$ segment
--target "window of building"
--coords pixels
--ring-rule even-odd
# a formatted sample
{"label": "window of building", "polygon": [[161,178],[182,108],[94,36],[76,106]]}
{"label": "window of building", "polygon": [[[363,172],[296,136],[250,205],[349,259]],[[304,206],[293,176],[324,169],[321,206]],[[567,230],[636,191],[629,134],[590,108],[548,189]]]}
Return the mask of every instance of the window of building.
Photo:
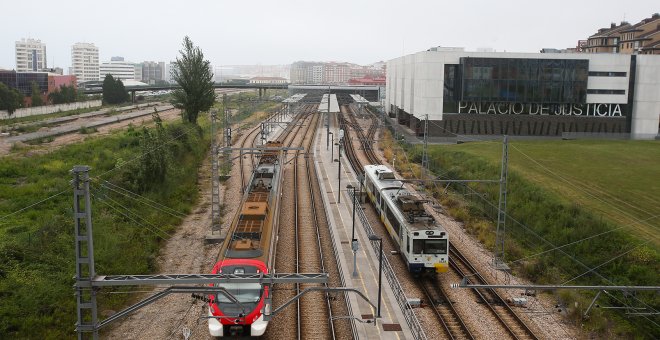
{"label": "window of building", "polygon": [[627,76],[627,72],[611,72],[595,71],[592,71],[588,72],[589,77],[590,76],[605,77],[625,77]]}
{"label": "window of building", "polygon": [[[452,70],[451,65],[445,65],[445,107],[442,112],[456,112],[451,102],[461,101],[472,101],[556,103],[583,103],[586,99],[584,93],[569,90],[575,87],[586,88],[588,73],[588,60],[497,58],[461,58],[457,69]],[[452,99],[447,94],[454,94]]]}
{"label": "window of building", "polygon": [[587,92],[587,94],[608,94],[623,95],[625,94],[625,90],[602,89],[588,89]]}

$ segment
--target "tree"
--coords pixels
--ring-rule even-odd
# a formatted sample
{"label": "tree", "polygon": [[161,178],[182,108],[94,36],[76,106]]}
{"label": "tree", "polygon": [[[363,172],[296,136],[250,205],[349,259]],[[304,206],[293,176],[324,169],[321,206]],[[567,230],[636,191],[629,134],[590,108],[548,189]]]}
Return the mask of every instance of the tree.
{"label": "tree", "polygon": [[106,104],[117,104],[122,103],[128,101],[129,97],[128,93],[126,91],[122,81],[119,79],[115,80],[113,76],[108,73],[104,79],[102,87],[103,89],[103,102]]}
{"label": "tree", "polygon": [[31,84],[31,98],[32,106],[34,107],[41,106],[43,105],[43,101],[40,89],[38,85],[34,80]]}
{"label": "tree", "polygon": [[66,85],[61,85],[60,88],[52,92],[48,96],[48,100],[53,104],[59,104],[77,102],[77,91],[73,85],[68,86]]}
{"label": "tree", "polygon": [[15,110],[23,106],[23,95],[15,89],[7,87],[4,83],[0,83],[0,110],[6,110],[10,116],[15,112]]}
{"label": "tree", "polygon": [[180,51],[181,57],[176,60],[175,66],[172,71],[172,77],[181,88],[174,91],[173,95],[172,104],[176,107],[183,110],[183,116],[184,120],[196,124],[198,116],[200,112],[209,110],[215,101],[215,94],[213,86],[213,75],[211,71],[209,60],[204,60],[204,56],[200,48],[194,46],[192,41],[186,36],[183,42],[184,49]]}

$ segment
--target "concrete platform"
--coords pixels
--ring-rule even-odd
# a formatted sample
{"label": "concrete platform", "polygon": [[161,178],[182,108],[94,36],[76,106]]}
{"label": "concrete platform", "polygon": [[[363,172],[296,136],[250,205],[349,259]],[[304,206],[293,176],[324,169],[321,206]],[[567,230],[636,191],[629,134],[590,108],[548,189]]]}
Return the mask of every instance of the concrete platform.
{"label": "concrete platform", "polygon": [[[356,217],[355,232],[359,247],[356,253],[356,275],[353,276],[353,266],[354,256],[351,248],[352,226],[352,203],[346,185],[350,184],[354,186],[359,185],[355,175],[350,168],[346,157],[341,157],[341,188],[338,178],[338,163],[331,160],[331,150],[326,149],[326,128],[322,123],[317,132],[314,154],[315,162],[318,173],[321,178],[321,190],[326,193],[324,202],[340,259],[339,265],[347,287],[353,287],[364,293],[375,306],[377,304],[379,267],[378,257],[369,244],[368,238],[358,217]],[[387,279],[383,275],[382,282],[382,297],[381,318],[377,320],[376,325],[356,322],[356,327],[360,338],[367,339],[406,339],[412,336],[401,311],[389,286]],[[355,294],[350,294],[350,306],[354,317],[365,319],[370,318],[376,314],[376,310]],[[339,126],[332,125],[330,130],[335,136],[339,135]]]}

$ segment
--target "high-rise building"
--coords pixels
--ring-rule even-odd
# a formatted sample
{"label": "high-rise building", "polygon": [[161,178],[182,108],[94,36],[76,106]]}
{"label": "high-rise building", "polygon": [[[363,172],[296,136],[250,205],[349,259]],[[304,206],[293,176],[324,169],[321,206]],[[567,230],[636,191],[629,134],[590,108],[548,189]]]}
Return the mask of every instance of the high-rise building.
{"label": "high-rise building", "polygon": [[165,62],[160,62],[146,61],[142,63],[142,81],[149,84],[154,84],[159,81],[163,81],[165,72]]}
{"label": "high-rise building", "polygon": [[[174,62],[170,62],[166,64],[165,65],[165,71],[164,80],[171,84],[175,83],[175,80],[173,79],[172,72],[176,66],[176,63]],[[215,72],[216,74],[218,73],[216,72]]]}
{"label": "high-rise building", "polygon": [[141,80],[141,65],[139,68],[140,70],[139,79],[135,72],[138,68],[135,63],[124,61],[124,57],[112,57],[110,62],[107,62],[100,64],[100,80],[103,80],[107,74],[111,75],[116,79],[129,80]]}
{"label": "high-rise building", "polygon": [[22,38],[21,41],[15,41],[16,69],[17,72],[22,72],[39,71],[48,67],[47,66],[46,45],[39,40]]}
{"label": "high-rise building", "polygon": [[99,62],[99,52],[97,47],[92,43],[77,43],[72,46],[71,58],[72,56],[72,74],[76,76],[79,84],[83,82],[92,81],[98,81],[100,77]]}

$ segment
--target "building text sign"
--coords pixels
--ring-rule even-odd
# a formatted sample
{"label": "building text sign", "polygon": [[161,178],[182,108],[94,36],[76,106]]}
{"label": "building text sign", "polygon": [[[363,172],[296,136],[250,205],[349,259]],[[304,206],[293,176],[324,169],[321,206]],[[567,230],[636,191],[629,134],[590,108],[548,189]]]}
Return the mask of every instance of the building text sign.
{"label": "building text sign", "polygon": [[596,103],[588,104],[548,104],[526,103],[492,102],[459,102],[458,113],[491,114],[495,114],[556,115],[581,116],[610,117],[622,117],[622,111],[621,104],[600,104]]}

